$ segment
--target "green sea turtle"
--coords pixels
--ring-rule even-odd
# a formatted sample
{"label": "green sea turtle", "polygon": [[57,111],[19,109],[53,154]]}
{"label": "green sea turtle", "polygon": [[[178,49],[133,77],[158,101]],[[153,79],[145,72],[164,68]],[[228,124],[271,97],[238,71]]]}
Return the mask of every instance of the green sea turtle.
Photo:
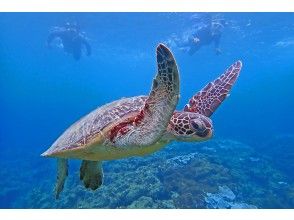
{"label": "green sea turtle", "polygon": [[183,111],[174,111],[178,101],[179,95],[179,77],[176,62],[172,54],[167,47],[161,44],[157,47],[157,60],[158,72],[153,82],[152,89],[148,96],[139,96],[121,99],[98,108],[82,118],[65,131],[42,156],[58,158],[58,173],[55,191],[57,199],[62,190],[68,173],[68,158],[82,159],[80,171],[80,179],[83,180],[85,187],[94,190],[101,186],[103,178],[102,161],[124,158],[134,156],[141,156],[155,152],[171,141],[175,140],[184,141],[199,141],[209,139],[212,135],[213,130],[211,120],[208,118],[216,109],[227,96],[232,86],[238,77],[241,67],[241,62],[238,61],[234,64],[222,75],[217,79],[206,86],[199,92],[189,100]]}

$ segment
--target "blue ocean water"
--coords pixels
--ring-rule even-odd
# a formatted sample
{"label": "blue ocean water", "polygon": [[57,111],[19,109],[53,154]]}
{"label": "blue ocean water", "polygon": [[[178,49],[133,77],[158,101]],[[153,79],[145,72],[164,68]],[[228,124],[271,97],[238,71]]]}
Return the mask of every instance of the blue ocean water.
{"label": "blue ocean water", "polygon": [[[1,159],[0,208],[255,208],[294,208],[294,147],[293,112],[294,104],[293,93],[294,71],[294,13],[0,13],[0,81],[1,117],[0,136]],[[160,42],[167,43],[176,36],[181,37],[201,24],[203,17],[221,18],[226,21],[220,42],[221,54],[216,55],[212,44],[203,47],[192,56],[182,51],[176,45],[169,45],[179,65],[181,84],[181,96],[177,109],[181,110],[191,97],[208,83],[216,78],[228,67],[237,60],[242,60],[243,66],[241,73],[228,98],[212,116],[215,133],[211,140],[200,143],[186,143],[174,142],[155,154],[141,158],[133,158],[116,161],[104,162],[105,180],[103,186],[95,192],[85,189],[79,179],[79,161],[71,162],[69,177],[59,200],[55,200],[53,190],[56,177],[56,160],[39,157],[58,137],[64,130],[81,117],[99,106],[120,98],[148,94],[156,69],[155,48]],[[67,22],[77,22],[85,33],[92,48],[92,56],[84,56],[78,61],[58,47],[46,48],[46,42],[50,29],[55,26],[62,26]]]}

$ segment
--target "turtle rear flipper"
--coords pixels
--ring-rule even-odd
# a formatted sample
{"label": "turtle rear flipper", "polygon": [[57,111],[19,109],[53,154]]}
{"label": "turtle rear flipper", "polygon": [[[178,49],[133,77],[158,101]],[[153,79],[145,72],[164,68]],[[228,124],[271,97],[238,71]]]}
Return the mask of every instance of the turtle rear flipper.
{"label": "turtle rear flipper", "polygon": [[65,181],[67,176],[68,176],[68,160],[66,159],[57,159],[57,180],[55,188],[55,198],[58,199],[59,197],[60,192],[63,190]]}
{"label": "turtle rear flipper", "polygon": [[95,190],[101,186],[103,182],[103,177],[102,162],[100,161],[93,161],[83,160],[80,169],[80,179],[84,181],[83,182],[86,188],[91,188],[89,189]]}

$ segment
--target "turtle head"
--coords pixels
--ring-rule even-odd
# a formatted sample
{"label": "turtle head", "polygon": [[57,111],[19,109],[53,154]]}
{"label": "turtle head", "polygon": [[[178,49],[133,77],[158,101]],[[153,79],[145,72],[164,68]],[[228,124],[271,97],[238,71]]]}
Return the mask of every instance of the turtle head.
{"label": "turtle head", "polygon": [[201,114],[192,112],[175,112],[172,117],[168,126],[167,132],[168,130],[169,138],[171,135],[173,140],[174,139],[181,141],[203,141],[208,139],[212,137],[213,132],[213,128],[211,119]]}

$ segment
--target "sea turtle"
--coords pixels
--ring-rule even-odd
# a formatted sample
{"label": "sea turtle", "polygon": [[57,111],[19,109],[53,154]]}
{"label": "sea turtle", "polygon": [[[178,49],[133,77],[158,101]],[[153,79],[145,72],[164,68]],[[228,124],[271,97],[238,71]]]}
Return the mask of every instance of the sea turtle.
{"label": "sea turtle", "polygon": [[66,130],[42,156],[58,158],[58,173],[55,191],[57,199],[62,190],[68,171],[68,158],[74,158],[82,160],[80,171],[80,179],[83,180],[85,187],[94,190],[101,186],[103,178],[102,162],[100,161],[117,159],[134,156],[142,156],[158,150],[171,141],[175,140],[182,141],[200,141],[209,139],[212,135],[213,130],[212,122],[209,118],[216,109],[227,96],[231,88],[238,76],[242,65],[239,60],[235,63],[223,74],[217,79],[206,86],[189,100],[183,111],[174,111],[178,101],[179,95],[179,79],[177,66],[172,54],[166,46],[160,43],[157,49],[157,60],[158,72],[153,82],[152,89],[148,96],[139,96],[128,98],[124,98],[98,108],[85,116]]}

